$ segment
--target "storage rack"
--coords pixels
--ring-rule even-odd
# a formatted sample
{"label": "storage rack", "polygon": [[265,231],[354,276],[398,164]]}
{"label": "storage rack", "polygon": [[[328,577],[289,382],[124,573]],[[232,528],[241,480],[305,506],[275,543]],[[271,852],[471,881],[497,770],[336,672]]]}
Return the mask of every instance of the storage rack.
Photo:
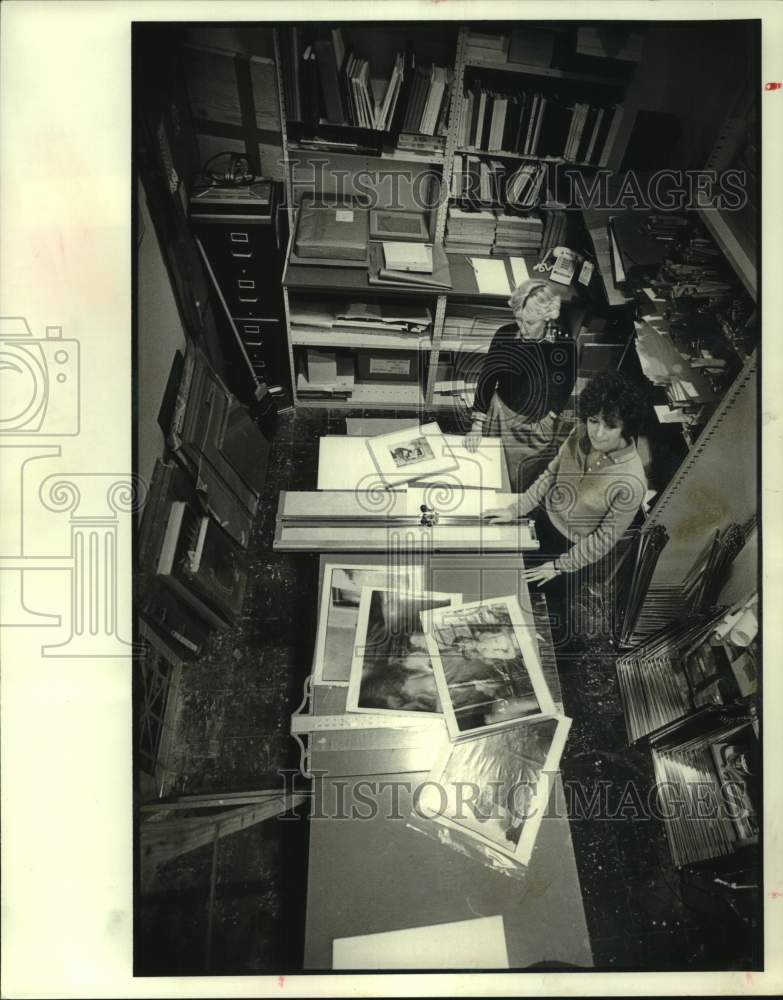
{"label": "storage rack", "polygon": [[[283,281],[289,352],[295,404],[300,406],[386,409],[455,409],[455,396],[436,394],[435,387],[442,352],[459,350],[479,354],[486,351],[489,345],[478,338],[468,343],[443,342],[443,328],[448,306],[454,302],[473,302],[506,306],[508,295],[479,295],[472,275],[465,274],[467,264],[464,254],[449,254],[453,288],[445,292],[377,288],[368,284],[366,273],[347,268],[287,266]],[[381,295],[427,300],[434,318],[431,339],[403,344],[397,339],[384,336],[363,345],[374,350],[418,350],[426,375],[419,384],[406,385],[357,382],[349,399],[301,399],[296,394],[296,350],[308,347],[324,346],[325,338],[322,333],[292,332],[290,322],[291,296],[317,287],[324,295],[346,293],[358,298],[376,298]],[[504,64],[467,58],[470,27],[459,28],[456,44],[445,150],[443,154],[417,154],[399,150],[382,150],[374,159],[381,163],[400,162],[439,169],[441,178],[440,196],[431,220],[432,242],[443,245],[449,205],[449,194],[460,123],[466,107],[463,90],[466,69],[483,69],[567,83],[621,87],[630,82],[619,77],[510,62]],[[291,234],[296,232],[295,158],[309,154],[290,141],[285,122],[287,116],[282,112],[281,121],[286,192]],[[354,337],[330,337],[330,347],[349,350],[357,348]],[[275,29],[275,48],[279,93],[284,95],[279,36]],[[622,154],[617,141],[618,132],[609,159],[610,165],[617,165]],[[536,252],[529,252],[518,255],[525,258],[529,268],[536,260]],[[313,157],[330,157],[330,152],[313,153]],[[358,168],[364,154],[353,155]],[[289,238],[289,257],[292,242]]]}

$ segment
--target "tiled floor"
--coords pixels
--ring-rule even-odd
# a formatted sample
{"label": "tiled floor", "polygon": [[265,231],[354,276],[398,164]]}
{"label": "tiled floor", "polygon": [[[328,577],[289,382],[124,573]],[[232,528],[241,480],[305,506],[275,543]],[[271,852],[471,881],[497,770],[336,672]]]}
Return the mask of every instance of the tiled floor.
{"label": "tiled floor", "polygon": [[[318,409],[282,416],[273,445],[262,509],[250,547],[250,579],[243,617],[232,630],[214,638],[205,657],[186,668],[178,699],[169,793],[210,793],[279,787],[278,769],[296,767],[299,755],[287,729],[290,713],[300,703],[302,682],[309,672],[315,633],[317,557],[278,555],[270,550],[280,489],[314,489],[319,435],[344,432],[346,411]],[[150,892],[139,899],[135,939],[137,974],[169,974],[295,972],[301,968],[307,855],[307,821],[265,822],[219,841],[211,955],[206,953],[211,845],[182,856],[160,868]],[[680,873],[672,865],[662,824],[657,820],[571,818],[571,830],[596,968],[610,969],[751,969],[760,965],[755,891],[721,889],[708,874]],[[598,595],[580,594],[591,635],[580,635],[559,658],[565,709],[574,720],[561,767],[566,787],[579,782],[587,798],[600,782],[609,782],[610,799],[616,802],[630,781],[644,799],[654,779],[648,750],[627,747],[614,669],[614,654],[604,627],[605,610]],[[364,416],[393,416],[367,411]]]}

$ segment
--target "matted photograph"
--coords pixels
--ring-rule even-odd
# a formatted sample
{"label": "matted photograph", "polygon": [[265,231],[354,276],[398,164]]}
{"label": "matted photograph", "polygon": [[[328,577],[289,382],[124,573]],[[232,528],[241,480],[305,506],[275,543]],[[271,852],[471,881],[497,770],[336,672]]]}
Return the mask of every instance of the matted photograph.
{"label": "matted photograph", "polygon": [[459,469],[458,461],[436,421],[416,428],[407,428],[367,439],[367,446],[376,468],[386,486],[400,485],[410,481]]}
{"label": "matted photograph", "polygon": [[396,590],[365,588],[362,592],[346,707],[350,711],[402,714],[441,714],[441,705],[433,672],[433,667],[421,619],[421,613],[449,607],[462,599],[461,594],[429,592],[409,595]]}
{"label": "matted photograph", "polygon": [[356,564],[327,561],[324,565],[315,652],[313,662],[313,682],[347,686],[350,677],[362,589],[369,587],[380,587],[401,592],[420,592],[422,588],[422,567],[406,566]]}
{"label": "matted photograph", "polygon": [[532,615],[524,613],[517,599],[510,596],[424,613],[422,621],[435,672],[435,678],[449,733],[454,740],[497,728],[513,721],[555,714],[555,706],[543,673],[537,649]]}
{"label": "matted photograph", "polygon": [[384,210],[378,209],[371,211],[369,220],[370,230],[370,238],[374,240],[387,240],[421,242],[425,242],[430,238],[425,215],[420,212],[412,212],[397,210]]}
{"label": "matted photograph", "polygon": [[432,449],[426,438],[422,436],[413,438],[390,449],[391,456],[397,468],[423,461],[428,461],[434,457]]}
{"label": "matted photograph", "polygon": [[[469,837],[485,847],[484,856],[495,868],[493,854],[497,852],[518,866],[529,863],[571,724],[571,719],[559,716],[516,723],[496,732],[460,743],[444,745],[429,775],[417,807],[419,825],[430,822]],[[449,838],[439,837],[440,842],[449,842]]]}

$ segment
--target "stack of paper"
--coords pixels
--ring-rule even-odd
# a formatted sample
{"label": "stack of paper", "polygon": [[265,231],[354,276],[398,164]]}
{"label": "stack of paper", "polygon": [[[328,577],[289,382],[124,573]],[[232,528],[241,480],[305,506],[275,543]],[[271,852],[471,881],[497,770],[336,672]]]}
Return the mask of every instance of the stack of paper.
{"label": "stack of paper", "polygon": [[543,222],[539,215],[517,216],[504,213],[498,215],[495,242],[492,254],[507,254],[533,250],[538,251],[542,245],[543,233]]}
{"label": "stack of paper", "polygon": [[496,259],[468,258],[473,269],[479,294],[508,295],[513,290],[504,262]]}
{"label": "stack of paper", "polygon": [[[439,289],[448,289],[452,287],[449,265],[444,249],[436,245],[431,246],[432,258],[432,273],[426,273],[389,268],[385,262],[382,244],[371,243],[369,250],[369,267],[368,280],[370,284],[403,287],[413,287]],[[414,246],[414,244],[405,244],[405,246]]]}
{"label": "stack of paper", "polygon": [[384,241],[382,245],[385,264],[386,269],[410,272],[432,274],[433,268],[433,258],[432,245],[410,242]]}
{"label": "stack of paper", "polygon": [[432,313],[428,307],[411,303],[395,302],[391,304],[376,302],[319,301],[301,300],[292,297],[289,313],[292,334],[334,331],[338,333],[342,331],[373,334],[393,333],[399,335],[420,336],[430,334],[432,327]]}
{"label": "stack of paper", "polygon": [[457,252],[479,254],[489,254],[495,241],[497,221],[495,213],[488,209],[467,212],[452,205],[449,210],[445,245],[448,252]]}

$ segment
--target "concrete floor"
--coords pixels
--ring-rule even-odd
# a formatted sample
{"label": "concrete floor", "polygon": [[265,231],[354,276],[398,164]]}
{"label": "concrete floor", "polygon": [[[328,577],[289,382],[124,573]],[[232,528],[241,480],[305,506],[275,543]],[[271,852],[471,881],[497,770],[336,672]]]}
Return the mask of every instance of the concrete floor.
{"label": "concrete floor", "polygon": [[[315,488],[319,435],[345,432],[346,411],[318,409],[282,416],[274,439],[262,508],[250,546],[250,576],[243,616],[229,632],[214,636],[204,657],[186,667],[178,695],[167,794],[224,792],[279,787],[278,769],[297,767],[298,751],[288,732],[290,713],[300,704],[302,684],[310,670],[316,622],[317,556],[275,554],[271,550],[279,490]],[[293,972],[301,970],[307,859],[307,822],[303,820],[283,823],[268,821],[220,841],[211,954],[208,965],[205,947],[212,846],[200,848],[162,866],[147,894],[138,897],[135,936],[136,974],[171,974]],[[722,890],[708,874],[678,871],[672,864],[663,827],[659,820],[571,820],[571,830],[596,968],[616,970],[718,970],[759,968],[761,961],[757,892]],[[644,795],[654,781],[649,750],[628,747],[614,668],[615,655],[605,629],[606,609],[599,594],[579,594],[584,632],[558,653],[565,710],[574,720],[561,766],[565,784],[580,782],[588,795],[597,782],[609,781],[613,790],[632,780]],[[365,416],[393,416],[366,411]]]}

